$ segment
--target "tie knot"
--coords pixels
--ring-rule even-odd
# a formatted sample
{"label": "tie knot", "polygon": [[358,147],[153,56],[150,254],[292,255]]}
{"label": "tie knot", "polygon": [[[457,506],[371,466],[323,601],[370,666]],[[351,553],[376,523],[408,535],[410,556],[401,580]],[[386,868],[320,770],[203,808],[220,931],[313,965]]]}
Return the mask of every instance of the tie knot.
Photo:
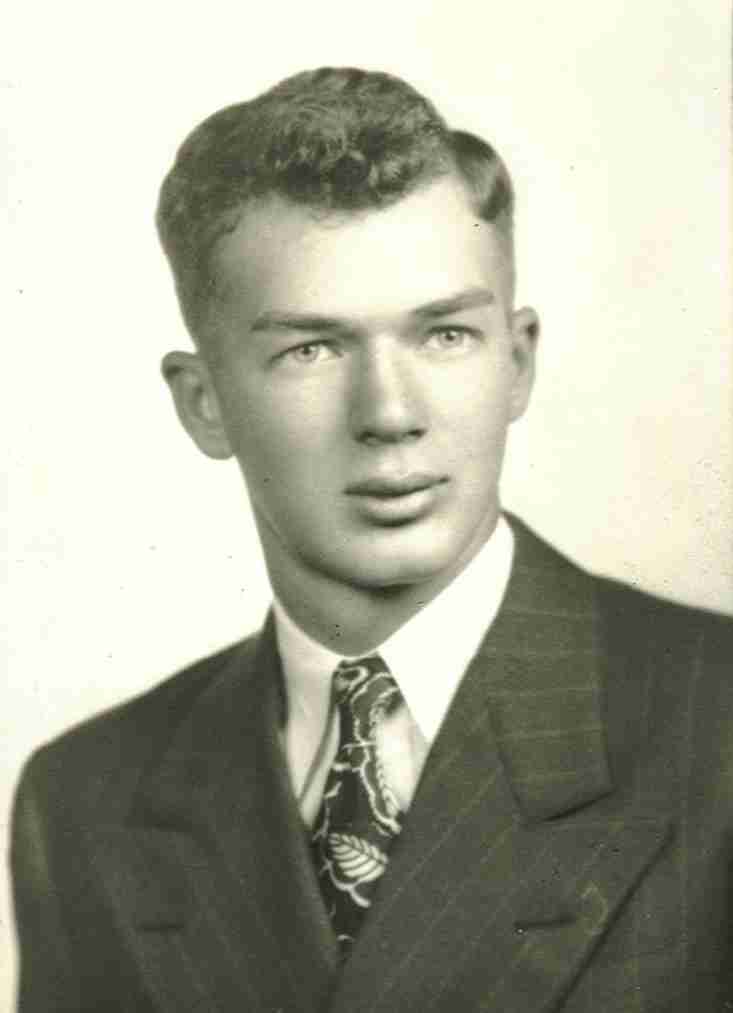
{"label": "tie knot", "polygon": [[401,701],[401,694],[396,682],[387,665],[379,655],[375,654],[353,661],[342,661],[335,670],[333,683],[335,699],[343,716],[348,716],[360,724],[362,733],[366,736],[378,718],[383,714],[393,709]]}

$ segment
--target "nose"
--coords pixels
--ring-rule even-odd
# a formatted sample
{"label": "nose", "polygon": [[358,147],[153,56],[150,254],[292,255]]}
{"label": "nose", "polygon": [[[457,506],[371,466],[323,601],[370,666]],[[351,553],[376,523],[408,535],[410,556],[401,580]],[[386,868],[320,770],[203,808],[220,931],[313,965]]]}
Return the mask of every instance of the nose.
{"label": "nose", "polygon": [[359,358],[353,383],[351,406],[351,426],[355,439],[367,445],[377,445],[419,439],[427,429],[424,398],[415,364],[411,362],[409,350],[401,347],[398,342],[386,339],[365,350]]}

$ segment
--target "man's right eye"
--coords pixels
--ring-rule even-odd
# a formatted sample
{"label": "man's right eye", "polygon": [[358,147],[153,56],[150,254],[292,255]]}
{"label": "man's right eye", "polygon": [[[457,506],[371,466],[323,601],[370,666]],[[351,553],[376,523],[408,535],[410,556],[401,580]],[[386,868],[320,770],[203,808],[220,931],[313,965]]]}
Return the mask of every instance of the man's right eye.
{"label": "man's right eye", "polygon": [[320,341],[312,341],[296,346],[285,351],[280,358],[295,362],[300,365],[310,365],[323,361],[336,355],[335,349],[331,345],[326,342]]}

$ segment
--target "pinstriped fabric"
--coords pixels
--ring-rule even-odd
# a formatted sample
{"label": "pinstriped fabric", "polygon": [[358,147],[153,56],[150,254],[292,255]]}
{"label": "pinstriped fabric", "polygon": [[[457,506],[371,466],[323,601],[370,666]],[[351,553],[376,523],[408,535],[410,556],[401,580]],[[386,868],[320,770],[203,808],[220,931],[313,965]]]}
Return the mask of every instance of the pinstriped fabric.
{"label": "pinstriped fabric", "polygon": [[[529,600],[520,556],[505,602],[487,641],[470,667],[430,757],[384,883],[385,905],[380,900],[346,971],[335,1009],[435,1009],[476,935],[478,911],[481,930],[493,924],[495,933],[489,965],[499,967],[512,959],[518,940],[512,924],[518,901],[529,880],[522,877],[522,862],[527,862],[534,878],[542,872],[542,846],[537,837],[521,837],[522,822],[570,810],[610,790],[603,740],[592,606],[568,579],[564,600],[557,601],[547,629],[551,631],[549,667],[536,630],[537,615],[544,615],[543,602],[552,601],[541,584],[542,571],[533,570]],[[365,968],[379,946],[380,934],[391,939],[391,966],[375,1003],[359,998],[364,981],[357,974],[362,959]],[[411,928],[406,940],[394,939],[400,919]],[[563,689],[569,685],[576,691],[570,715]],[[411,1006],[405,1006],[401,990],[411,980]],[[580,654],[569,665],[567,652],[575,642]]]}
{"label": "pinstriped fabric", "polygon": [[[292,797],[277,736],[280,704],[278,672],[272,629],[267,630],[250,660],[229,666],[180,728],[162,763],[146,780],[137,806],[139,823],[162,822],[180,829],[181,850],[167,849],[169,873],[187,884],[196,932],[183,931],[175,940],[178,954],[205,983],[212,1009],[271,1010],[300,1003],[317,1008],[323,1001],[339,956],[313,873],[307,841]],[[179,969],[180,984],[174,991],[178,1011],[188,1010],[194,994],[185,992]],[[155,934],[147,933],[144,942],[148,949],[155,941]],[[172,952],[168,952],[168,977],[174,981],[171,966]]]}
{"label": "pinstriped fabric", "polygon": [[[652,1013],[728,1013],[733,1006],[733,732],[733,626],[727,620],[670,605],[582,574],[515,522],[516,563],[503,608],[460,688],[432,751],[370,915],[342,972],[278,742],[278,665],[271,626],[258,642],[206,661],[142,698],[77,730],[39,753],[24,776],[16,808],[13,858],[23,951],[47,957],[48,973],[27,958],[20,982],[24,1013],[134,1009],[143,1013],[286,1009],[306,1013]],[[31,854],[44,856],[42,890],[28,865]]]}
{"label": "pinstriped fabric", "polygon": [[[609,599],[609,639],[616,643],[615,690],[609,697],[608,730],[610,748],[615,755],[619,793],[625,792],[637,812],[671,812],[675,826],[673,845],[654,866],[620,916],[562,1011],[569,1013],[640,1010],[646,1013],[685,1013],[692,1008],[721,1012],[733,1008],[731,841],[733,827],[733,689],[731,685],[731,637],[729,624],[723,618],[701,617],[694,624],[681,608],[653,606],[653,614],[628,615],[620,590]],[[613,634],[624,630],[624,643]]]}
{"label": "pinstriped fabric", "polygon": [[[429,761],[390,871],[399,882],[386,905],[379,905],[336,994],[333,1013],[499,1009],[504,1013],[561,1010],[565,1013],[682,1013],[693,996],[717,1012],[730,985],[721,940],[727,938],[723,856],[715,865],[688,841],[692,826],[701,841],[710,837],[684,809],[705,809],[699,792],[701,713],[710,717],[710,695],[702,709],[696,695],[705,682],[693,676],[700,652],[685,639],[700,626],[685,612],[609,585],[597,585],[544,550],[530,557],[520,528],[518,562],[502,612],[467,676]],[[722,676],[722,655],[731,648],[730,627],[721,620],[715,691],[726,687],[721,712],[733,720],[732,679]],[[377,988],[366,988],[366,972],[380,949],[380,937],[390,939],[390,963]],[[707,870],[688,906],[686,932],[684,890],[696,867]],[[711,906],[715,931],[699,929]],[[516,932],[522,910],[529,914],[524,934]],[[711,745],[702,769],[716,770]],[[733,823],[730,803],[718,821]],[[583,864],[595,842],[597,861]],[[399,939],[397,905],[405,932]],[[584,936],[578,926],[597,926]],[[733,767],[733,746],[724,767]],[[707,936],[709,947],[692,941]]]}

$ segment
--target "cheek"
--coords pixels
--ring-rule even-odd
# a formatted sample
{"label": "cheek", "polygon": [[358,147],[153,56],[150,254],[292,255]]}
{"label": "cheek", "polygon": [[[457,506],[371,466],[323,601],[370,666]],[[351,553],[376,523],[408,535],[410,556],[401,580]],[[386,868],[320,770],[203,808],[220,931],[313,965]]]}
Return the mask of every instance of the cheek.
{"label": "cheek", "polygon": [[491,375],[483,377],[480,372],[463,378],[461,382],[454,385],[437,407],[438,429],[449,435],[453,442],[459,442],[465,450],[500,439],[510,420],[510,396],[508,384]]}
{"label": "cheek", "polygon": [[330,428],[321,411],[311,410],[297,398],[277,399],[263,397],[254,396],[230,406],[229,419],[230,437],[246,479],[252,484],[276,483],[278,488],[288,487],[293,488],[306,482],[311,483],[335,457],[329,441]]}

